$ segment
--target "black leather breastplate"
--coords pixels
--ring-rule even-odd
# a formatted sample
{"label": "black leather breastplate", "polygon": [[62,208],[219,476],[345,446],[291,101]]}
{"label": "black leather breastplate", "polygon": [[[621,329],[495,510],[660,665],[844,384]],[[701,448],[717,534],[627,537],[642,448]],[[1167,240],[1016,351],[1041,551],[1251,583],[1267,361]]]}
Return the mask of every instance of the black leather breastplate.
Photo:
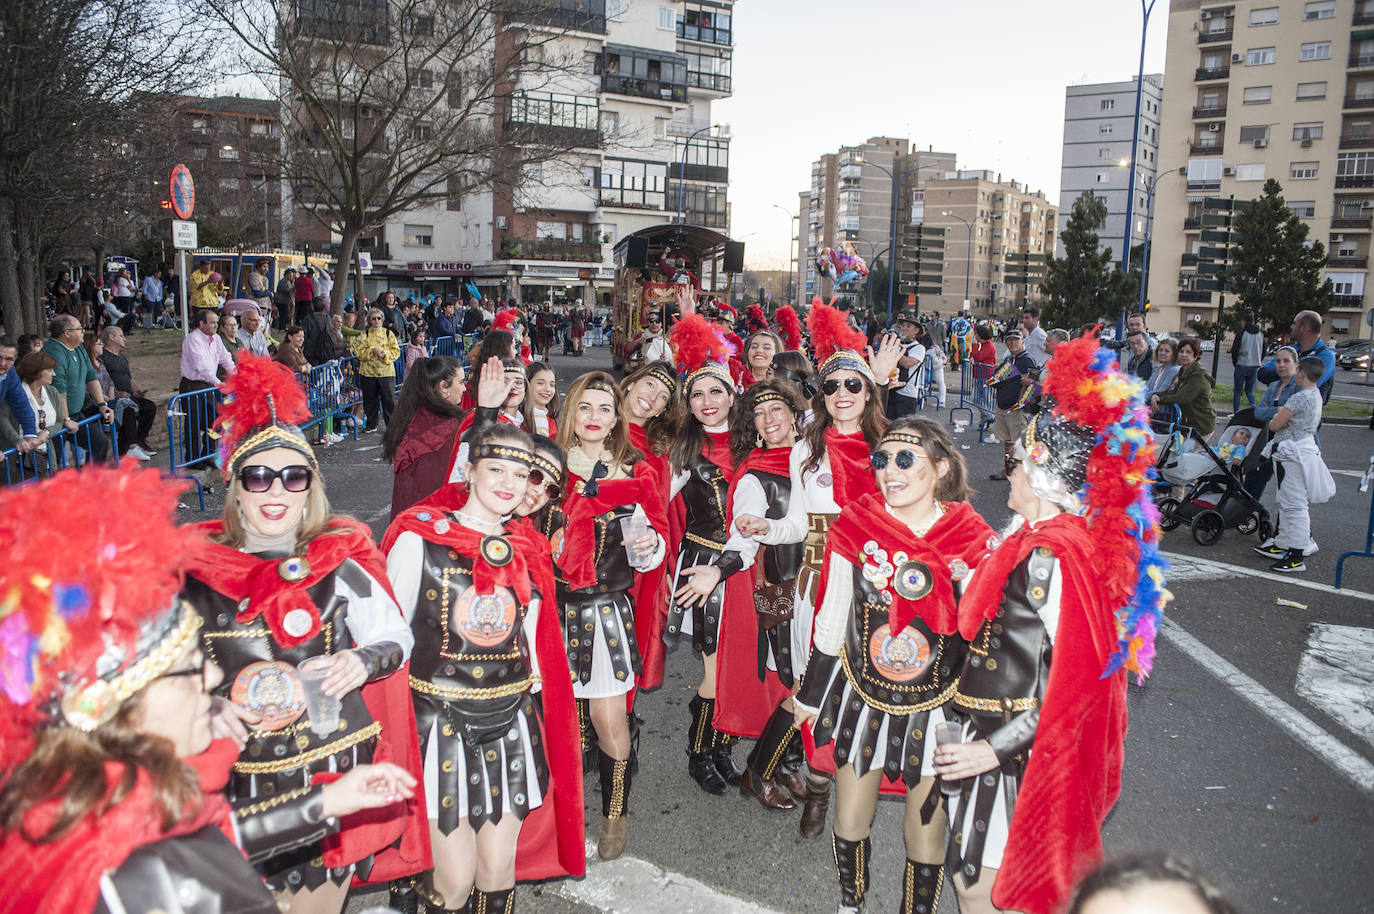
{"label": "black leather breastplate", "polygon": [[[765,582],[776,583],[795,578],[799,572],[805,542],[766,546],[763,550],[762,568]],[[774,474],[750,469],[749,474],[759,481],[764,491],[767,502],[765,517],[775,519],[784,517],[787,512],[791,493],[790,476]]]}
{"label": "black leather breastplate", "polygon": [[728,485],[722,470],[703,455],[699,455],[689,468],[689,477],[681,492],[686,509],[686,533],[723,547],[728,535],[726,524],[726,502]]}
{"label": "black leather breastplate", "polygon": [[[634,585],[634,573],[623,545],[619,519],[633,513],[634,505],[618,507],[594,518],[597,584],[580,590],[569,589],[555,560],[555,577],[560,593],[591,595],[628,591]],[[562,539],[560,532],[566,520],[561,509],[548,512],[543,532],[555,545],[555,553],[561,547]],[[665,536],[667,531],[656,531]]]}
{"label": "black leather breastplate", "polygon": [[985,620],[972,644],[960,678],[956,704],[967,711],[990,715],[1030,710],[1038,706],[1046,688],[1051,658],[1051,641],[1038,610],[1045,605],[1056,559],[1048,549],[1038,547],[1012,570],[1004,587],[1001,605],[993,618]]}
{"label": "black leather breastplate", "polygon": [[963,658],[964,644],[957,635],[945,636],[935,634],[919,616],[897,634],[890,631],[887,608],[879,593],[856,566],[854,573],[855,610],[851,615],[842,656],[846,674],[851,684],[872,705],[890,713],[907,713],[929,709],[943,703],[951,696]]}
{"label": "black leather breastplate", "polygon": [[441,698],[487,698],[517,692],[528,686],[532,668],[522,626],[528,607],[520,603],[513,590],[499,586],[491,595],[477,596],[472,585],[472,560],[446,545],[424,542],[422,575],[412,629],[416,637],[409,668],[413,687],[423,691],[421,683],[433,684]]}
{"label": "black leather breastplate", "polygon": [[162,840],[140,847],[107,875],[118,901],[113,911],[104,897],[97,901],[93,914],[173,911],[191,914],[275,914],[278,908],[259,875],[218,828],[208,826],[191,834]]}

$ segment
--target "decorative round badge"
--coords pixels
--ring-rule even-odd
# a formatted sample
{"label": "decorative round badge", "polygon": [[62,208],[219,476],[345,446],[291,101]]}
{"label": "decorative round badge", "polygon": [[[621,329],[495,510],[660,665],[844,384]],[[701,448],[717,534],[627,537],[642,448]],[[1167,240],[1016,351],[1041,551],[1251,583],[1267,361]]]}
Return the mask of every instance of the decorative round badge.
{"label": "decorative round badge", "polygon": [[441,518],[433,524],[435,532],[441,535],[445,534],[450,530],[451,526],[450,522],[445,518]]}
{"label": "decorative round badge", "polygon": [[281,560],[277,566],[278,573],[282,580],[292,583],[305,579],[311,573],[311,566],[306,556],[290,556]]}
{"label": "decorative round badge", "polygon": [[260,661],[247,666],[238,674],[231,688],[231,700],[263,716],[255,729],[261,731],[279,730],[299,719],[306,709],[304,687],[292,665],[281,661]]}
{"label": "decorative round badge", "polygon": [[930,642],[918,631],[909,627],[894,636],[886,623],[876,629],[869,642],[870,654],[879,672],[886,678],[895,682],[909,682],[919,677],[933,660]]}
{"label": "decorative round badge", "polygon": [[497,587],[492,594],[478,594],[475,586],[469,586],[456,601],[452,617],[452,623],[457,631],[470,643],[482,647],[490,647],[504,642],[510,635],[517,621],[518,604],[511,591],[503,587]]}
{"label": "decorative round badge", "polygon": [[994,551],[1000,546],[1001,542],[1000,538],[995,534],[991,534],[987,539],[985,543],[985,549],[989,551]]}
{"label": "decorative round badge", "polygon": [[565,536],[564,529],[560,527],[550,538],[552,558],[561,559],[564,550],[565,542]]}
{"label": "decorative round badge", "polygon": [[822,473],[817,478],[817,483],[819,486],[827,488],[832,486],[833,480],[831,473]]}
{"label": "decorative round badge", "polygon": [[418,512],[416,516],[418,520],[423,522],[427,522],[432,519],[432,515],[427,512]]}
{"label": "decorative round badge", "polygon": [[1027,452],[1027,457],[1033,464],[1040,465],[1044,463],[1049,459],[1050,455],[1049,449],[1042,442],[1035,442]]}
{"label": "decorative round badge", "polygon": [[872,556],[878,551],[879,547],[875,540],[869,540],[863,545],[863,550],[866,555]]}
{"label": "decorative round badge", "polygon": [[891,560],[894,565],[900,566],[906,563],[909,557],[904,551],[898,551],[892,554]]}
{"label": "decorative round badge", "polygon": [[894,588],[899,596],[911,600],[921,599],[930,593],[933,586],[933,577],[929,567],[924,563],[917,561],[909,561],[896,570],[894,584]]}
{"label": "decorative round badge", "polygon": [[310,611],[300,608],[289,610],[285,615],[282,624],[283,628],[287,634],[295,638],[302,638],[310,632],[315,622],[315,617]]}
{"label": "decorative round badge", "polygon": [[961,559],[956,559],[950,562],[950,571],[952,579],[962,581],[969,575],[970,570],[968,564]]}
{"label": "decorative round badge", "polygon": [[482,538],[480,545],[481,554],[488,564],[494,567],[502,567],[509,564],[513,556],[513,549],[508,540],[498,535],[489,535]]}

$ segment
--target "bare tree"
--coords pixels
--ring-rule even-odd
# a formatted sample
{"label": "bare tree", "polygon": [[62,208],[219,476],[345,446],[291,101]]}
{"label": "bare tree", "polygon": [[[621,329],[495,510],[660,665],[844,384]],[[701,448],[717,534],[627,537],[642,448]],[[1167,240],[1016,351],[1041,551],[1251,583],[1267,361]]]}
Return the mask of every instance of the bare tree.
{"label": "bare tree", "polygon": [[[291,208],[302,210],[340,236],[338,259],[341,269],[353,259],[359,238],[401,212],[490,188],[517,186],[530,167],[602,144],[603,139],[593,106],[591,123],[560,124],[557,118],[529,116],[530,104],[557,103],[550,89],[597,94],[595,79],[577,39],[562,40],[597,17],[588,0],[200,0],[246,47],[251,67],[267,84],[280,83],[282,139],[278,163]],[[331,307],[340,312],[347,288],[336,283]]]}

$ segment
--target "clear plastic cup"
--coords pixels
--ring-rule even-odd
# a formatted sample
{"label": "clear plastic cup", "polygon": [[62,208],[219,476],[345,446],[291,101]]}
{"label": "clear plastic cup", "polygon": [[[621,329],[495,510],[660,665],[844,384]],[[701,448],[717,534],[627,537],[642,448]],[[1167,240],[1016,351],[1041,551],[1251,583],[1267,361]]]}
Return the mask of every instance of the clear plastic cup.
{"label": "clear plastic cup", "polygon": [[[962,724],[956,721],[944,721],[935,725],[934,730],[935,743],[937,747],[945,744],[962,742]],[[961,793],[962,784],[964,779],[949,780],[940,778],[940,787],[943,794],[950,797],[957,796]]]}
{"label": "clear plastic cup", "polygon": [[314,657],[302,662],[296,668],[304,688],[311,730],[317,736],[323,738],[337,731],[339,724],[341,704],[339,698],[324,694],[323,683],[328,673],[329,665],[326,657]]}
{"label": "clear plastic cup", "polygon": [[623,546],[630,564],[635,567],[641,561],[634,548],[634,543],[640,538],[647,534],[649,527],[647,516],[636,513],[619,518]]}

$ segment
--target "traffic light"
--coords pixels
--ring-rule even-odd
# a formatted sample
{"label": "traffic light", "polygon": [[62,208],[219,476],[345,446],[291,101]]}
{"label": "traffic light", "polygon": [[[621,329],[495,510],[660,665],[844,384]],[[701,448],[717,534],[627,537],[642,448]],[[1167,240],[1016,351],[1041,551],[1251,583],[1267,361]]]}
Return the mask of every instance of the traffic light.
{"label": "traffic light", "polygon": [[1152,306],[1151,302],[1147,300],[1144,305],[1144,312],[1149,313],[1151,310]]}

